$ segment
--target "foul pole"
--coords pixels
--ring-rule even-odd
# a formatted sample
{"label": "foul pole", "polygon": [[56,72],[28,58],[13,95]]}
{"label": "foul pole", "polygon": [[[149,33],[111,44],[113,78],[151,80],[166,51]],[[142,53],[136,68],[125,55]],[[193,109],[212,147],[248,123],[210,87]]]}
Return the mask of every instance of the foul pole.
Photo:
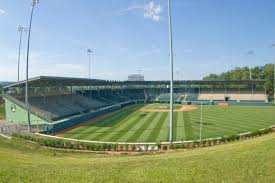
{"label": "foul pole", "polygon": [[172,26],[171,9],[171,4],[170,0],[168,0],[168,7],[169,31],[169,46],[170,50],[169,54],[170,62],[170,122],[169,127],[170,125],[169,140],[170,144],[173,144],[173,50],[172,33]]}
{"label": "foul pole", "polygon": [[201,103],[201,107],[200,120],[200,142],[201,144],[202,136],[202,129],[203,121],[203,117],[202,108],[203,110],[202,105],[202,101]]}

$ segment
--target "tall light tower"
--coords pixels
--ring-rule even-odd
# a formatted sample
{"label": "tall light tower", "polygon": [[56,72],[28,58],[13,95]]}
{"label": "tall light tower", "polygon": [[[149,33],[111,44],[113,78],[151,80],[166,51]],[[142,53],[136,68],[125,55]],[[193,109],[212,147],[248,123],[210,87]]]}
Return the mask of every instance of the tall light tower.
{"label": "tall light tower", "polygon": [[91,53],[92,53],[94,52],[90,49],[87,49],[88,56],[89,62],[89,69],[88,73],[89,71],[88,76],[90,80],[91,78]]}
{"label": "tall light tower", "polygon": [[[90,76],[88,76],[90,80],[91,78],[91,53],[92,53],[94,52],[90,49],[87,49],[87,53],[89,58],[89,71],[88,75]],[[91,98],[91,85],[90,83],[89,97]]]}
{"label": "tall light tower", "polygon": [[20,34],[19,44],[18,59],[18,72],[17,74],[18,76],[17,80],[19,83],[20,79],[20,65],[21,53],[21,49],[22,35],[23,32],[27,32],[28,30],[28,29],[21,25],[19,25],[18,28],[18,30]]}
{"label": "tall light tower", "polygon": [[31,14],[30,19],[28,32],[28,36],[27,53],[26,70],[26,76],[25,93],[25,103],[27,111],[28,126],[30,133],[31,131],[31,127],[30,116],[30,112],[28,98],[28,78],[29,56],[30,42],[31,34],[32,22],[34,9],[37,3],[38,5],[39,1],[40,0],[32,0]]}
{"label": "tall light tower", "polygon": [[170,128],[169,135],[169,143],[172,144],[173,144],[173,52],[172,29],[172,25],[171,8],[171,2],[172,1],[168,0],[168,8],[169,32],[169,47],[170,53],[169,51],[170,65],[170,122],[169,124]]}
{"label": "tall light tower", "polygon": [[[254,55],[254,50],[249,50],[251,51],[247,51],[246,54],[247,55]],[[249,71],[250,69],[250,77],[249,77],[251,81],[252,79],[252,66],[250,64],[249,68],[250,67]]]}

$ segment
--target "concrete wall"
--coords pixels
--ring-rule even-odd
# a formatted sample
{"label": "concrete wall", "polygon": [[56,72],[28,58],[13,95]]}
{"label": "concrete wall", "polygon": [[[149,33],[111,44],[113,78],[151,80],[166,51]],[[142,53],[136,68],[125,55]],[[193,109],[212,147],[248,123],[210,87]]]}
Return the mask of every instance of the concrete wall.
{"label": "concrete wall", "polygon": [[[5,102],[6,116],[6,120],[13,123],[18,124],[26,125],[28,124],[27,119],[27,113],[26,109],[23,108],[16,104],[5,98]],[[44,120],[40,118],[33,114],[31,114],[31,125],[35,127],[37,125],[37,121],[38,121],[39,126],[44,125],[48,123]]]}

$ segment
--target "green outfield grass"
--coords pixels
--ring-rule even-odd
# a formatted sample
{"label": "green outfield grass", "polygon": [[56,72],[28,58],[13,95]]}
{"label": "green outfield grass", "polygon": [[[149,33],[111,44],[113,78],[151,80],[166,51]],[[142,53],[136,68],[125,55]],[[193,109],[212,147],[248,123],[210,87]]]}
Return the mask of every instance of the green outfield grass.
{"label": "green outfield grass", "polygon": [[4,119],[5,117],[5,105],[4,104],[0,104],[0,119]]}
{"label": "green outfield grass", "polygon": [[[151,104],[146,106],[142,109],[151,110],[168,110],[170,109],[170,105],[168,104]],[[183,107],[183,105],[175,104],[173,108],[176,109],[181,109],[179,108]]]}
{"label": "green outfield grass", "polygon": [[196,183],[204,183],[208,182],[215,183],[270,183],[275,181],[275,145],[275,133],[258,138],[234,143],[215,146],[206,148],[190,150],[178,150],[174,152],[169,152],[161,154],[137,156],[113,155],[98,154],[88,153],[70,152],[63,150],[45,148],[33,143],[18,139],[6,140],[0,136],[0,182],[17,183],[42,182],[46,183],[63,182],[76,182],[80,183],[93,182],[99,183],[104,182],[151,182],[155,183],[168,182],[183,183],[181,182]]}
{"label": "green outfield grass", "polygon": [[[161,113],[153,112],[141,112],[138,110],[144,106],[141,105],[136,105],[113,113],[100,120],[95,121],[87,125],[79,127],[67,132],[63,135],[64,137],[87,140],[121,142],[159,142],[168,141],[169,131],[169,113],[165,112]],[[219,137],[225,135],[229,135],[246,132],[275,125],[275,107],[254,107],[232,106],[228,107],[210,106],[203,106],[202,112],[203,116],[203,124],[202,137],[205,138]],[[199,106],[197,109],[191,111],[179,112],[174,112],[174,123],[173,136],[175,141],[190,140],[195,140],[199,139],[200,117],[201,111]]]}

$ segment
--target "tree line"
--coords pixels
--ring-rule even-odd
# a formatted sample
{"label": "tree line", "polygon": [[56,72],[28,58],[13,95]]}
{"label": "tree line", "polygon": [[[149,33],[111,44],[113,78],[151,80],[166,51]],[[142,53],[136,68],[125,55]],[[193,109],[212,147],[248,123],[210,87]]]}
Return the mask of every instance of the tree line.
{"label": "tree line", "polygon": [[[264,86],[266,90],[268,95],[271,97],[273,96],[274,82],[274,64],[267,64],[263,66],[258,66],[251,68],[252,78],[254,80],[265,80],[265,82]],[[235,67],[235,68],[229,71],[224,72],[220,74],[213,74],[215,73],[210,74],[203,78],[203,80],[249,80],[250,78],[250,68],[248,67]]]}

